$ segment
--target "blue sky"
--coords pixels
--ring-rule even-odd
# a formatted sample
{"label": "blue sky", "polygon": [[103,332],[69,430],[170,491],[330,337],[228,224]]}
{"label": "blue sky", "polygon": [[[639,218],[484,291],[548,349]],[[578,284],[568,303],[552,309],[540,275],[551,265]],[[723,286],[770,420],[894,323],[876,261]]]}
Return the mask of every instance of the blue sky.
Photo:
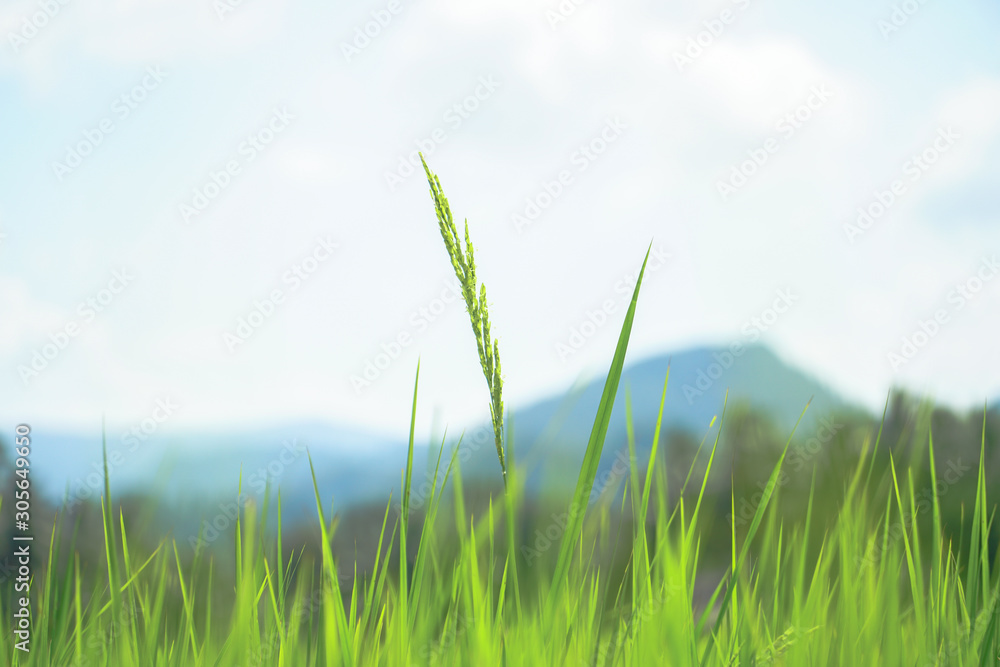
{"label": "blue sky", "polygon": [[[954,294],[1000,251],[997,223],[1000,146],[1000,11],[994,3],[799,3],[756,0],[663,4],[585,0],[552,25],[559,3],[368,2],[336,7],[325,3],[246,0],[221,16],[212,0],[67,2],[28,40],[13,39],[46,3],[14,1],[0,9],[0,103],[5,119],[0,166],[0,395],[8,419],[74,426],[141,420],[166,396],[180,404],[175,426],[226,425],[312,416],[393,431],[405,427],[416,359],[421,358],[424,413],[460,426],[488,416],[482,380],[462,306],[441,300],[451,277],[421,174],[402,177],[398,164],[422,144],[459,217],[470,221],[501,345],[508,405],[517,406],[607,367],[623,307],[568,356],[562,347],[635,271],[649,242],[671,258],[647,278],[633,335],[633,358],[700,344],[744,341],[746,324],[766,311],[782,289],[798,299],[762,336],[783,358],[826,380],[846,397],[877,407],[891,386],[906,386],[963,407],[1000,394],[1000,280],[986,279],[960,308]],[[247,340],[232,350],[225,339],[276,289],[283,297]],[[103,124],[113,127],[70,174],[54,166]],[[844,228],[891,190],[895,180],[901,193],[862,235]],[[351,381],[401,338],[408,342],[368,386]],[[79,331],[33,375],[21,370],[74,324]],[[185,220],[180,208],[213,186],[226,182],[202,213]],[[343,45],[379,17],[378,34],[348,59]],[[745,182],[723,197],[718,186],[756,155]],[[923,333],[926,340],[904,364],[891,361],[898,354]],[[677,59],[699,35],[706,46],[686,64]],[[905,165],[926,150],[934,162],[909,173]],[[102,306],[91,321],[83,314],[88,298]],[[515,222],[532,211],[529,199],[541,212],[529,225]],[[284,276],[316,264],[297,284]]]}

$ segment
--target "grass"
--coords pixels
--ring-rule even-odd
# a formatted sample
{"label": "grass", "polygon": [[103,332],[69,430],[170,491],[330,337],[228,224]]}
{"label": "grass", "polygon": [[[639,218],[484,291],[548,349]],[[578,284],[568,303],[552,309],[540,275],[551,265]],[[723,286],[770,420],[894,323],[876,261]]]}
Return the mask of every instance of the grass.
{"label": "grass", "polygon": [[[704,575],[701,537],[706,527],[742,500],[731,496],[728,507],[712,507],[705,489],[720,460],[719,429],[702,446],[680,489],[672,489],[658,453],[660,419],[649,458],[641,464],[629,420],[628,439],[631,467],[619,490],[588,503],[616,398],[641,284],[641,273],[624,321],[574,492],[565,512],[542,532],[550,546],[526,560],[517,522],[527,504],[519,470],[504,439],[498,344],[490,338],[485,289],[478,285],[467,223],[463,251],[438,179],[427,169],[436,211],[449,255],[462,284],[488,388],[504,491],[477,514],[468,512],[457,448],[441,447],[420,531],[412,532],[409,500],[419,379],[417,368],[400,516],[394,518],[387,503],[373,566],[342,589],[340,572],[357,566],[335,560],[330,544],[337,527],[315,487],[321,546],[315,568],[305,552],[285,557],[279,508],[277,526],[268,526],[268,493],[261,508],[249,502],[236,523],[230,560],[236,572],[232,587],[220,591],[227,604],[212,606],[221,586],[216,555],[200,548],[190,557],[170,538],[142,555],[130,547],[123,515],[112,508],[107,481],[101,509],[106,567],[99,575],[83,570],[73,548],[60,554],[56,538],[31,583],[33,634],[30,654],[13,648],[10,594],[3,599],[0,651],[14,665],[248,666],[419,665],[997,665],[1000,627],[1000,570],[990,548],[994,508],[987,499],[985,423],[969,531],[954,537],[941,523],[938,495],[917,487],[914,460],[929,456],[933,488],[938,488],[933,436],[928,428],[912,434],[918,454],[881,472],[874,464],[882,430],[864,437],[858,464],[845,480],[834,520],[819,521],[814,482],[801,523],[780,521],[782,504],[803,502],[777,484],[788,446],[780,456],[746,526],[732,526],[728,569],[704,600],[696,591]],[[628,554],[624,567],[608,566],[617,553]],[[931,528],[913,519],[930,511]],[[668,374],[659,410],[662,421]]]}

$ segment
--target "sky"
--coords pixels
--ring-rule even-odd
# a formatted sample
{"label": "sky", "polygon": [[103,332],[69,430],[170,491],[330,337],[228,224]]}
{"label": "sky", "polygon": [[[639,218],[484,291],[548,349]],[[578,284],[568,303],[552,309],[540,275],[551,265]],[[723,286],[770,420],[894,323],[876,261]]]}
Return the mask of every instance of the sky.
{"label": "sky", "polygon": [[0,152],[0,396],[4,423],[30,422],[68,429],[140,422],[171,402],[170,428],[235,427],[309,418],[398,433],[408,425],[416,366],[420,360],[420,419],[462,426],[488,419],[488,400],[472,337],[434,217],[426,181],[413,162],[421,149],[442,182],[457,221],[468,221],[500,348],[507,406],[515,408],[607,371],[636,272],[652,243],[630,347],[631,360],[697,346],[759,341],[852,401],[877,409],[891,387],[905,387],[963,409],[1000,395],[1000,233],[996,223],[1000,203],[1000,6],[987,1],[811,3],[771,0],[684,2],[382,0],[360,3],[269,0],[122,0],[112,3],[7,0],[0,9]]}

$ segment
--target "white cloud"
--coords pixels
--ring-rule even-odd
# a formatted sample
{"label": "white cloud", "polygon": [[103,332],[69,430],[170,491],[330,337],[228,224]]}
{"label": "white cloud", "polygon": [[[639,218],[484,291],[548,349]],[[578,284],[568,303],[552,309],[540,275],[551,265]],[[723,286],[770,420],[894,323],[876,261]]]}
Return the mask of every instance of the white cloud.
{"label": "white cloud", "polygon": [[[947,285],[972,252],[996,239],[991,231],[961,238],[926,224],[914,195],[852,246],[840,226],[907,156],[886,138],[896,128],[895,85],[872,68],[855,66],[799,37],[759,32],[749,21],[721,38],[692,66],[679,73],[671,55],[705,16],[681,25],[633,4],[586,3],[554,31],[544,18],[550,3],[411,2],[356,60],[346,64],[338,46],[380,3],[343,10],[341,22],[304,27],[288,2],[248,0],[220,23],[209,0],[75,4],[19,57],[1,60],[29,80],[56,83],[79,67],[95,81],[122,64],[161,59],[209,65],[219,89],[285,102],[299,114],[293,133],[259,159],[191,228],[180,227],[175,205],[215,167],[197,163],[202,156],[231,154],[237,109],[186,98],[185,67],[173,67],[169,102],[195,109],[210,146],[181,141],[192,128],[163,121],[142,138],[151,153],[134,158],[169,196],[115,207],[114,174],[90,181],[88,198],[68,189],[29,193],[37,201],[56,201],[59,239],[26,247],[19,261],[50,264],[29,286],[12,277],[0,279],[0,310],[21,323],[0,333],[0,355],[48,335],[69,314],[35,299],[72,253],[77,271],[134,260],[143,270],[143,286],[52,371],[50,410],[82,415],[109,402],[138,409],[166,387],[185,397],[191,419],[234,419],[304,410],[373,423],[405,424],[415,359],[423,357],[426,393],[462,422],[483,416],[485,408],[473,345],[460,309],[426,332],[363,398],[352,393],[348,378],[432,296],[447,268],[420,174],[390,193],[382,174],[432,128],[480,75],[494,74],[503,85],[433,156],[459,219],[470,217],[501,333],[511,404],[566,385],[584,368],[605,366],[615,335],[608,334],[563,365],[552,346],[655,238],[678,256],[674,268],[649,282],[633,349],[652,352],[670,346],[730,338],[779,286],[792,285],[803,292],[803,303],[772,337],[794,359],[851,393],[878,402],[893,380],[884,353],[928,306],[921,296]],[[940,185],[976,177],[990,165],[985,145],[998,137],[1000,86],[988,78],[958,88],[941,81],[928,108],[911,109],[910,124],[959,124],[970,136],[940,168]],[[344,253],[235,358],[224,350],[221,335],[322,230],[344,241]],[[509,216],[615,113],[629,121],[627,133],[522,237],[513,232]],[[993,380],[969,350],[989,344],[990,314],[984,310],[921,360],[919,381],[939,377],[942,395],[981,390]],[[777,119],[801,105],[816,85],[829,87],[832,98],[731,201],[721,201],[714,184],[774,130]],[[69,390],[100,369],[102,390],[81,398]],[[296,49],[261,71],[261,63],[284,39]],[[32,3],[14,3],[0,17],[6,26]],[[968,373],[961,377],[937,365],[947,358]],[[4,220],[7,233],[29,222]],[[116,235],[95,236],[96,222]],[[160,99],[143,108],[153,118]],[[161,171],[141,161],[165,160]]]}

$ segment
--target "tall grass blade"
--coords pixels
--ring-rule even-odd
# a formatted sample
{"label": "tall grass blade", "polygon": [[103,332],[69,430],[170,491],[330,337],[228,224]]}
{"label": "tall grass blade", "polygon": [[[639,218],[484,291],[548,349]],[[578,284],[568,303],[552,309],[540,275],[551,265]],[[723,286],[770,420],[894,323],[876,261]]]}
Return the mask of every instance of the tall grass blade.
{"label": "tall grass blade", "polygon": [[550,623],[553,619],[562,588],[566,583],[574,548],[580,537],[588,499],[595,479],[610,421],[611,415],[621,376],[642,281],[652,245],[650,244],[637,279],[632,298],[623,323],[618,342],[599,405],[572,500],[568,511],[567,525],[563,533],[546,605],[545,618]]}

